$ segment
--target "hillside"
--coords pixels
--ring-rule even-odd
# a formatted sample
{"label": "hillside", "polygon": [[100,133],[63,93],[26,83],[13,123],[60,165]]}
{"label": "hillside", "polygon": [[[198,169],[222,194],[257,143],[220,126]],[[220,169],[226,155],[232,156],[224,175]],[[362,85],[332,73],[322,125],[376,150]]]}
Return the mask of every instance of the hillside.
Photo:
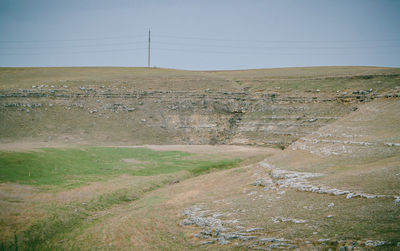
{"label": "hillside", "polygon": [[397,250],[400,242],[400,69],[377,67],[321,67],[266,69],[231,71],[190,71],[150,68],[0,68],[0,250],[294,250]]}
{"label": "hillside", "polygon": [[283,147],[354,110],[358,104],[399,94],[398,86],[400,69],[392,68],[362,67],[317,67],[236,71],[202,72],[162,69],[132,68],[0,68],[0,139],[3,143],[28,140],[33,140],[42,142],[97,143],[105,142],[131,144],[224,144],[275,145]]}

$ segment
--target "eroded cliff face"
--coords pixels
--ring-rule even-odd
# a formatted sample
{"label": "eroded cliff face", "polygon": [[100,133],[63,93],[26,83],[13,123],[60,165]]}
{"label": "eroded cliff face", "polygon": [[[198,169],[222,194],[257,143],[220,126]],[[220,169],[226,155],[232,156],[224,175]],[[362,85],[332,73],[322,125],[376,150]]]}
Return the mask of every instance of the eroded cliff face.
{"label": "eroded cliff face", "polygon": [[93,142],[117,142],[133,144],[240,144],[285,146],[329,123],[357,109],[358,104],[375,99],[392,97],[399,98],[398,89],[385,93],[377,93],[372,90],[345,92],[322,92],[318,90],[312,92],[262,91],[225,92],[207,89],[200,91],[179,91],[157,90],[145,91],[123,87],[116,88],[104,86],[86,86],[76,87],[43,85],[25,89],[3,89],[0,93],[0,138],[3,142],[33,138],[46,141],[62,140],[72,142],[78,141]]}

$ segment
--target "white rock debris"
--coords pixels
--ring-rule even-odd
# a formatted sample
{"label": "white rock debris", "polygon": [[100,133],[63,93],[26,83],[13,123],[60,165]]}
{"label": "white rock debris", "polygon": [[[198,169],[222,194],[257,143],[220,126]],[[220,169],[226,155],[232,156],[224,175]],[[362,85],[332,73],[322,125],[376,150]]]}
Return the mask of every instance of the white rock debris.
{"label": "white rock debris", "polygon": [[[220,217],[227,217],[230,213],[213,212],[206,209],[204,204],[198,204],[183,210],[182,215],[186,217],[180,224],[181,226],[194,225],[200,227],[201,231],[194,236],[202,240],[199,244],[204,245],[215,245],[213,244],[223,245],[234,244],[235,245],[246,246],[251,249],[269,250],[274,249],[297,249],[300,242],[307,244],[311,244],[310,240],[289,240],[284,238],[270,237],[262,235],[265,228],[256,227],[250,228],[246,228],[240,225],[238,220],[234,219],[235,220],[220,219]],[[327,242],[341,245],[340,250],[352,250],[356,247],[376,247],[388,245],[392,245],[392,243],[388,241],[375,240],[353,241],[350,244],[348,241],[331,239],[325,238],[327,239],[319,239],[318,244],[314,244],[314,247],[320,247],[320,245],[326,245]],[[308,222],[305,220],[277,216],[271,218],[275,223],[290,222],[297,224]],[[319,232],[313,232],[313,235],[317,235]],[[398,242],[396,246],[400,246]]]}
{"label": "white rock debris", "polygon": [[[273,242],[274,249],[275,248],[291,246],[295,247],[290,241],[282,238],[262,238],[252,234],[265,229],[255,227],[246,229],[238,225],[232,226],[240,222],[236,219],[232,220],[223,220],[218,218],[229,214],[217,212],[211,212],[208,210],[203,209],[203,205],[195,205],[191,207],[184,209],[182,213],[186,218],[180,222],[180,226],[195,225],[202,228],[201,232],[194,236],[206,240],[201,242],[202,245],[210,245],[216,243],[220,245],[226,245],[232,243],[233,240],[237,240],[244,243],[253,242],[255,243],[262,242],[260,243]],[[302,223],[301,220],[291,219],[281,217],[281,221],[292,221],[298,223]],[[242,231],[236,231],[233,229],[238,229]]]}
{"label": "white rock debris", "polygon": [[371,247],[375,247],[382,246],[387,244],[391,244],[389,242],[376,240],[368,240],[365,242],[365,246]]}
{"label": "white rock debris", "polygon": [[291,222],[297,224],[305,223],[309,222],[306,220],[291,218],[289,218],[278,216],[270,218],[272,219],[272,220],[275,224],[283,222]]}
{"label": "white rock debris", "polygon": [[323,194],[327,194],[339,196],[342,195],[346,195],[346,199],[356,198],[357,197],[369,199],[382,198],[394,198],[396,204],[400,202],[400,196],[386,195],[379,195],[343,190],[335,188],[331,188],[326,186],[320,185],[314,185],[307,179],[324,176],[322,173],[316,173],[304,172],[290,171],[277,168],[265,162],[261,162],[260,165],[270,171],[272,179],[268,178],[260,178],[253,184],[259,186],[264,186],[266,189],[265,190],[277,188],[281,189],[284,188],[291,188],[295,189],[299,191],[303,191]]}

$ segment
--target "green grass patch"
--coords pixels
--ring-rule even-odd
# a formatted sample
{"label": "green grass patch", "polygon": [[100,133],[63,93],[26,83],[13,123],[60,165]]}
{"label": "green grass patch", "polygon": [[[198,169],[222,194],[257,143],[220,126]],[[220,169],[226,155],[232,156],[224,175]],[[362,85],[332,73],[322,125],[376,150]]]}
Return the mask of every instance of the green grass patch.
{"label": "green grass patch", "polygon": [[[33,222],[26,230],[16,233],[14,239],[0,242],[0,250],[53,250],[54,240],[64,240],[65,234],[96,222],[98,218],[97,212],[101,212],[115,206],[133,202],[141,198],[147,193],[169,184],[177,180],[181,180],[216,169],[224,169],[233,167],[239,163],[240,159],[227,159],[223,157],[198,156],[190,153],[175,151],[156,151],[144,148],[83,147],[85,148],[63,149],[48,148],[30,152],[0,152],[0,182],[13,182],[53,188],[57,189],[82,185],[88,182],[106,179],[123,174],[128,174],[138,176],[154,176],[149,179],[142,179],[136,182],[132,182],[129,186],[110,192],[106,192],[90,200],[68,203],[64,205],[50,205],[47,218]],[[154,197],[155,200],[161,199]]]}
{"label": "green grass patch", "polygon": [[[172,151],[156,151],[144,148],[124,148],[102,147],[87,147],[85,148],[64,149],[46,148],[38,151],[26,152],[0,152],[0,182],[12,182],[33,185],[53,185],[65,187],[75,187],[86,184],[89,182],[102,180],[124,174],[128,174],[138,176],[150,176],[178,172],[184,170],[196,175],[206,172],[212,169],[224,169],[232,167],[239,163],[239,159],[222,160],[214,159],[210,160],[204,159],[191,159],[183,158],[194,154],[184,152]],[[130,163],[123,160],[126,159],[134,159],[136,163]]]}

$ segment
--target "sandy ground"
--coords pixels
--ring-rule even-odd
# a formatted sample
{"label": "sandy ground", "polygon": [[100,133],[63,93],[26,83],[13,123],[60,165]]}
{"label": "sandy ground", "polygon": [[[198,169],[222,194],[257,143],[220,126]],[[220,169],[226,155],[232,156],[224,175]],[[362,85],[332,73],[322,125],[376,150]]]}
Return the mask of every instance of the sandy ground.
{"label": "sandy ground", "polygon": [[209,145],[141,145],[139,146],[115,146],[118,147],[125,147],[132,148],[145,147],[152,150],[161,151],[180,151],[192,153],[205,154],[238,154],[248,156],[252,156],[261,154],[265,154],[276,153],[281,152],[281,150],[272,148],[251,146],[226,145],[213,145],[215,146]]}
{"label": "sandy ground", "polygon": [[[252,146],[240,145],[122,145],[96,144],[96,146],[113,147],[119,147],[136,148],[145,147],[152,150],[161,151],[180,151],[192,153],[207,154],[216,154],[220,153],[229,154],[233,154],[237,153],[241,155],[252,156],[262,154],[271,154],[281,152],[281,150],[267,147]],[[63,142],[55,142],[21,141],[9,143],[0,143],[0,151],[25,151],[32,150],[40,148],[70,148],[84,146],[89,146],[94,145],[84,141],[80,142],[71,143]]]}

